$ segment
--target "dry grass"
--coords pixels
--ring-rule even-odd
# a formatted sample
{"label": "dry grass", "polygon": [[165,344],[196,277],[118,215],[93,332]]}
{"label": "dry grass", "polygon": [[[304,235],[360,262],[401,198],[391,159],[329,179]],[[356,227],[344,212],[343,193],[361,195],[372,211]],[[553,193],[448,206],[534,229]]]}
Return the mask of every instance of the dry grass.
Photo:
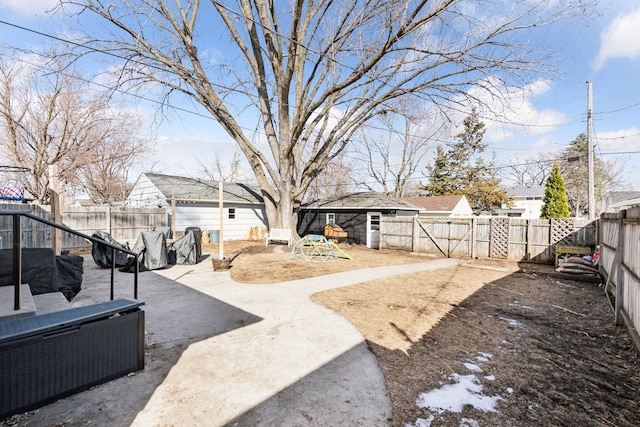
{"label": "dry grass", "polygon": [[[291,259],[292,248],[285,245],[271,245],[265,247],[264,242],[240,241],[226,241],[223,246],[225,258],[231,258],[231,276],[236,282],[251,284],[268,284],[319,276],[333,273],[387,265],[393,265],[420,262],[434,258],[410,254],[406,251],[384,250],[377,250],[355,245],[343,244],[338,245],[341,250],[352,258],[352,261],[344,257],[325,262],[308,262],[297,259]],[[204,244],[202,252],[209,252],[216,258],[219,253],[219,244]]]}
{"label": "dry grass", "polygon": [[[477,260],[466,262],[458,267],[396,276],[332,290],[313,295],[312,299],[347,318],[365,337],[383,372],[393,407],[392,427],[412,425],[419,419],[429,419],[435,414],[416,405],[418,394],[449,384],[454,373],[466,374],[464,364],[478,355],[491,355],[477,378],[489,395],[501,396],[497,412],[485,412],[466,405],[463,411],[437,414],[431,425],[469,425],[470,419],[481,425],[640,425],[640,389],[639,358],[625,330],[615,326],[607,303],[597,285],[568,281],[548,276],[552,266],[519,265],[504,261]],[[276,245],[265,247],[263,242],[225,242],[225,255],[231,259],[231,276],[238,282],[253,284],[273,283],[377,266],[418,262],[431,259],[399,251],[379,251],[356,246],[340,245],[341,249],[353,257],[353,261],[340,259],[324,263],[313,263],[290,259],[291,248]],[[207,245],[204,250],[218,256],[218,245]]]}

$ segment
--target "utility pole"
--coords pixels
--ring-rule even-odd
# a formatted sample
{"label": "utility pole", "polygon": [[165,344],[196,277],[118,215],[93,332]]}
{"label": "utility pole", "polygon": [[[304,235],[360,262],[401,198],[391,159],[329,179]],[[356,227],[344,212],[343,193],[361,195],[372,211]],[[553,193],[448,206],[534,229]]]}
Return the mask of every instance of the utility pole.
{"label": "utility pole", "polygon": [[592,84],[587,81],[588,100],[587,123],[587,133],[588,155],[588,220],[595,220],[595,197],[594,184],[595,180],[594,173],[594,150],[592,138]]}

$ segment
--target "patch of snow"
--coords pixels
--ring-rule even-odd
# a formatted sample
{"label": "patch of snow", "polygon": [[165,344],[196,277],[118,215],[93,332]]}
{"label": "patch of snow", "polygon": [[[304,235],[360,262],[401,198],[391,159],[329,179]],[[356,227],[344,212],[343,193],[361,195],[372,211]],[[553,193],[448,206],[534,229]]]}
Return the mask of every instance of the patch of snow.
{"label": "patch of snow", "polygon": [[417,406],[421,408],[427,408],[440,414],[445,411],[460,412],[465,405],[472,405],[475,409],[487,412],[496,412],[495,407],[498,401],[503,399],[499,396],[486,396],[482,394],[482,386],[474,375],[464,375],[454,374],[450,377],[456,382],[453,384],[448,384],[426,393],[421,393],[416,401]]}
{"label": "patch of snow", "polygon": [[512,394],[514,390],[510,387],[509,387],[505,390],[510,394]]}
{"label": "patch of snow", "polygon": [[508,305],[514,307],[512,306],[518,307],[524,309],[531,310],[535,310],[535,307],[528,306],[524,305],[521,305],[517,302],[514,303],[511,303]]}
{"label": "patch of snow", "polygon": [[468,418],[462,418],[461,420],[460,427],[478,427],[480,426],[478,422],[475,420]]}
{"label": "patch of snow", "polygon": [[485,362],[489,361],[492,356],[490,353],[479,353],[480,355],[475,359],[479,362]]}
{"label": "patch of snow", "polygon": [[430,427],[432,422],[435,418],[433,415],[429,415],[428,419],[418,418],[414,424],[405,423],[405,427]]}
{"label": "patch of snow", "polygon": [[508,322],[510,326],[516,327],[520,327],[524,325],[520,322],[516,320],[502,317],[500,317],[500,319]]}
{"label": "patch of snow", "polygon": [[495,380],[495,376],[493,375],[487,375],[489,376],[485,376],[484,378],[489,381],[493,381]]}
{"label": "patch of snow", "polygon": [[482,369],[478,365],[470,363],[463,363],[463,364],[469,371],[474,372],[482,372]]}

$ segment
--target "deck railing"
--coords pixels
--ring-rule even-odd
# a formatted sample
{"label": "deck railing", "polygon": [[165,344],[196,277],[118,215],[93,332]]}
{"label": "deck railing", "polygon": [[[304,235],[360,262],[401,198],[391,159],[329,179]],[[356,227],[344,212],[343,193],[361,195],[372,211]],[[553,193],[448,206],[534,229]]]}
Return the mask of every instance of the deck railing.
{"label": "deck railing", "polygon": [[98,243],[112,249],[111,257],[112,263],[111,268],[110,291],[110,299],[114,300],[115,267],[116,251],[121,251],[136,258],[134,274],[134,299],[138,299],[139,254],[122,247],[92,236],[76,231],[65,226],[24,211],[0,211],[0,216],[12,216],[13,227],[13,265],[14,299],[14,310],[20,310],[20,292],[22,277],[22,256],[21,223],[20,218],[25,217],[88,240],[94,243]]}

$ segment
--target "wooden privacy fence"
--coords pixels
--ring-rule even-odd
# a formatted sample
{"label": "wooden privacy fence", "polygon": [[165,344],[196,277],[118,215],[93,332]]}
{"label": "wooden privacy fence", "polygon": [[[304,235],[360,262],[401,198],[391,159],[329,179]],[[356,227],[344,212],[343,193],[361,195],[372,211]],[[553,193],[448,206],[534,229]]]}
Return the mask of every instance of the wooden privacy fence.
{"label": "wooden privacy fence", "polygon": [[130,207],[92,206],[94,207],[65,207],[63,217],[66,226],[82,233],[91,235],[96,230],[107,231],[115,240],[136,240],[141,231],[149,231],[156,227],[168,227],[168,213],[166,208]]}
{"label": "wooden privacy fence", "polygon": [[637,347],[640,348],[640,339],[637,332],[640,325],[640,205],[619,213],[611,214],[605,214],[601,215],[600,246],[601,256],[600,271],[605,280],[605,288],[607,295],[613,297],[615,302],[614,311],[617,325],[625,324],[631,333]]}
{"label": "wooden privacy fence", "polygon": [[419,253],[430,253],[453,257],[492,258],[543,263],[552,263],[555,259],[555,246],[584,246],[595,247],[597,234],[597,221],[576,218],[568,219],[538,220],[500,217],[478,218],[383,217],[380,226],[380,248],[406,250]]}
{"label": "wooden privacy fence", "polygon": [[[66,207],[63,216],[64,225],[72,229],[91,236],[97,230],[108,232],[117,240],[135,240],[141,232],[151,230],[155,227],[166,227],[168,223],[168,216],[166,208],[110,207]],[[21,218],[22,241],[24,247],[52,247],[51,227],[25,218]],[[0,203],[0,210],[15,210],[26,211],[43,218],[51,220],[51,214],[41,206],[17,203]],[[0,249],[12,248],[12,217],[0,217]],[[86,240],[63,232],[62,248],[66,249],[87,247],[91,245]]]}

